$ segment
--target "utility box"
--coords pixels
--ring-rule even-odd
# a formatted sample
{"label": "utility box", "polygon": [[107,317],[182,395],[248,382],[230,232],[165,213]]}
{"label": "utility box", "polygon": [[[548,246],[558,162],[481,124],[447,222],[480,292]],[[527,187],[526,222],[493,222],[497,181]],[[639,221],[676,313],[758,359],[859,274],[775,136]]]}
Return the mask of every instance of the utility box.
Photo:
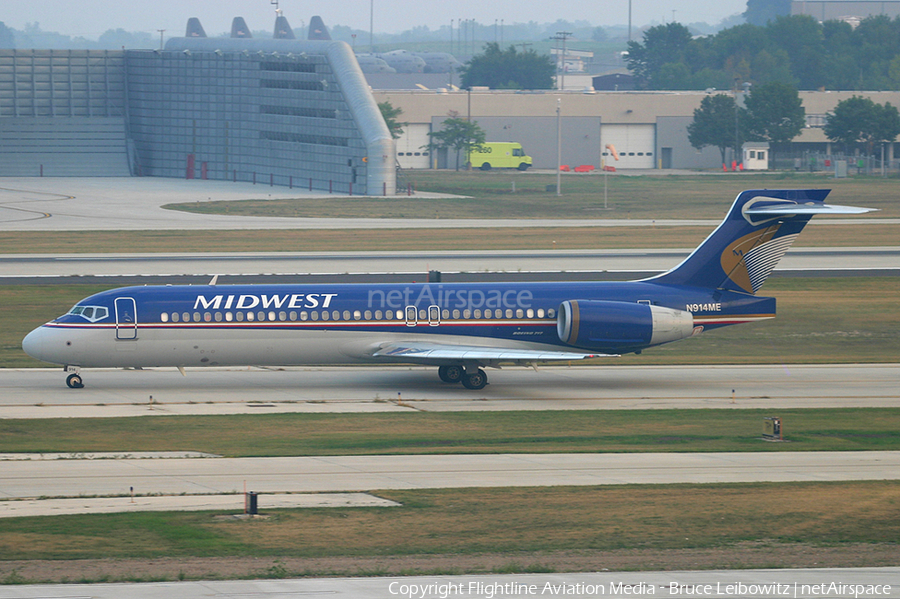
{"label": "utility box", "polygon": [[247,493],[245,500],[245,513],[251,515],[258,515],[258,493],[250,491],[252,492]]}
{"label": "utility box", "polygon": [[846,160],[834,160],[835,170],[835,178],[847,178],[848,174],[847,172],[848,166]]}
{"label": "utility box", "polygon": [[781,421],[780,417],[766,417],[764,420],[764,425],[763,438],[767,440],[776,440],[780,441],[783,440]]}

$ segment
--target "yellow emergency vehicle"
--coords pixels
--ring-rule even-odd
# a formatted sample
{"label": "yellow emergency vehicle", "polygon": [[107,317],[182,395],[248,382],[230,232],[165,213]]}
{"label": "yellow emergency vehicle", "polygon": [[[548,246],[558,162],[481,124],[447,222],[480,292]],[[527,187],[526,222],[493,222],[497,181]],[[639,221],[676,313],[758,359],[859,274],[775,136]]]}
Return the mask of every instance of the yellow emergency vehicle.
{"label": "yellow emergency vehicle", "polygon": [[517,142],[485,142],[479,146],[473,147],[469,153],[468,160],[472,167],[487,171],[493,168],[516,168],[522,172],[532,166],[532,157],[526,155],[521,144]]}

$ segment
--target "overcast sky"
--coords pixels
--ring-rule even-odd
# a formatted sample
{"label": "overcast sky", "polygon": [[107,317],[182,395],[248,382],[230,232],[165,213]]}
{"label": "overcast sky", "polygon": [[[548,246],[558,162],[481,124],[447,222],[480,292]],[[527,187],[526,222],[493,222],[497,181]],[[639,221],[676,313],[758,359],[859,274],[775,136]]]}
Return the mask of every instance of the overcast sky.
{"label": "overcast sky", "polygon": [[[627,24],[628,0],[565,0],[561,2],[538,0],[324,0],[318,2],[302,2],[298,0],[280,0],[280,6],[293,28],[308,25],[311,15],[321,15],[329,27],[338,24],[369,31],[370,6],[374,6],[374,28],[376,32],[395,33],[420,25],[426,25],[432,29],[450,25],[451,19],[474,19],[480,23],[493,25],[495,19],[504,19],[504,23],[533,21],[545,22],[585,20],[595,25]],[[270,30],[274,22],[274,6],[267,0],[54,0],[1,0],[0,5],[0,20],[10,27],[21,30],[28,23],[39,23],[42,30],[95,39],[108,29],[155,32],[164,28],[166,37],[183,36],[188,17],[199,17],[209,36],[229,32],[233,16],[243,16],[252,30]],[[632,19],[635,27],[652,22],[677,21],[685,23],[704,21],[712,24],[746,9],[746,0],[632,0]]]}

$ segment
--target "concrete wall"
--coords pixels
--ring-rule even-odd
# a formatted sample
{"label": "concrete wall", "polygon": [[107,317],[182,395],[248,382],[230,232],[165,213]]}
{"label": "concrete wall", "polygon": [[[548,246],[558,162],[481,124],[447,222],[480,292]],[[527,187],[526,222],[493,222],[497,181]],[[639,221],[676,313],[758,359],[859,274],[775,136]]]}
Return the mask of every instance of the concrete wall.
{"label": "concrete wall", "polygon": [[656,153],[658,160],[657,165],[662,164],[662,168],[683,169],[708,168],[721,167],[721,156],[717,147],[706,147],[699,151],[690,145],[687,135],[687,126],[693,121],[693,117],[681,116],[683,117],[661,117],[657,119],[657,146]]}

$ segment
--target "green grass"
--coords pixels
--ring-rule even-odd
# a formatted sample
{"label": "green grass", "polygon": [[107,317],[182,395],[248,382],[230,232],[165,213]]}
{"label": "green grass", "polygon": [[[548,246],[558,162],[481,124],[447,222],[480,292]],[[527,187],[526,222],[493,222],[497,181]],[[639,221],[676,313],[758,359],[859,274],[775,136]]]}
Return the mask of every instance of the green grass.
{"label": "green grass", "polygon": [[[0,453],[56,453],[166,451],[198,451],[234,457],[416,454],[651,452],[727,452],[900,450],[900,409],[771,409],[759,410],[678,410],[455,412],[414,412],[399,414],[301,414],[70,419],[0,420]],[[780,416],[788,443],[763,443],[761,439],[764,417]]]}
{"label": "green grass", "polygon": [[319,558],[332,556],[383,557],[434,554],[476,555],[482,553],[504,553],[514,556],[556,551],[651,550],[730,547],[746,542],[779,544],[802,543],[823,546],[856,543],[894,544],[900,536],[900,482],[879,482],[626,486],[378,491],[378,495],[403,504],[398,508],[342,508],[269,511],[270,519],[251,521],[216,521],[210,512],[115,514],[4,519],[0,534],[0,556],[22,559],[137,558],[173,557],[282,556]]}
{"label": "green grass", "polygon": [[[503,250],[677,248],[694,248],[705,239],[714,227],[629,227],[577,227],[574,222],[572,227],[433,229],[258,230],[202,231],[70,231],[0,232],[0,254],[59,253],[170,253],[175,247],[181,252],[233,252],[384,251]],[[895,245],[900,237],[900,225],[868,223],[864,225],[821,225],[820,221],[815,221],[805,230],[796,247],[884,246]]]}
{"label": "green grass", "polygon": [[836,180],[821,174],[752,174],[679,176],[611,176],[608,180],[608,203],[612,210],[603,210],[604,178],[601,174],[569,175],[563,178],[561,198],[545,187],[556,182],[554,174],[491,172],[414,171],[408,175],[418,190],[454,194],[461,197],[423,198],[415,196],[373,197],[368,196],[201,202],[173,204],[168,208],[198,213],[261,216],[338,218],[351,217],[380,218],[487,218],[640,219],[718,219],[723,217],[736,195],[746,189],[785,188],[828,188],[833,190],[828,199],[828,203],[858,205],[881,209],[877,217],[900,217],[900,187],[894,178],[855,178]]}
{"label": "green grass", "polygon": [[[759,294],[776,296],[778,303],[778,317],[774,320],[713,331],[691,339],[649,350],[638,356],[626,356],[616,360],[616,364],[683,364],[900,362],[900,315],[896,298],[900,296],[900,277],[855,277],[850,278],[777,278],[769,280]],[[34,367],[43,364],[25,355],[21,348],[21,340],[30,330],[68,310],[78,300],[109,287],[85,285],[9,286],[0,287],[0,359],[0,367]]]}

